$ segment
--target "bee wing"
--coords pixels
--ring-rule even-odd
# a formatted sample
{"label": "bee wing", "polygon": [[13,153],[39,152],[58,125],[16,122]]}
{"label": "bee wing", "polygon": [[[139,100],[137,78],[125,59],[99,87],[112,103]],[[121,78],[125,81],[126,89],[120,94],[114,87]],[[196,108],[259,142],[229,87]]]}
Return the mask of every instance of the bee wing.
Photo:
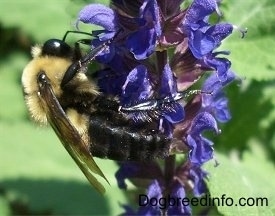
{"label": "bee wing", "polygon": [[98,174],[103,178],[109,183],[107,179],[103,173],[94,160],[86,145],[77,131],[71,123],[58,101],[52,89],[50,84],[44,80],[44,83],[39,83],[40,89],[40,97],[44,108],[47,115],[47,118],[55,132],[61,141],[63,145],[79,167],[90,183],[94,186],[96,190],[102,194],[105,193],[105,189],[103,185],[96,179],[92,173]]}

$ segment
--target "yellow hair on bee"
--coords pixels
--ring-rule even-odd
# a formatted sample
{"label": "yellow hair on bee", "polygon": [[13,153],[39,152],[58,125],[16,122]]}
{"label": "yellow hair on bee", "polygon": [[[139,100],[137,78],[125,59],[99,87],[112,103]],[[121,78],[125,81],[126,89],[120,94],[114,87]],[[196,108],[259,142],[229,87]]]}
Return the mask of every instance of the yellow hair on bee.
{"label": "yellow hair on bee", "polygon": [[99,95],[98,87],[97,86],[94,82],[94,81],[88,79],[86,75],[85,74],[81,72],[82,73],[77,73],[73,79],[68,83],[68,86],[71,86],[73,89],[75,93],[76,91],[79,95],[83,94],[88,93],[95,96],[98,95]]}
{"label": "yellow hair on bee", "polygon": [[63,91],[61,87],[61,83],[65,73],[69,67],[72,63],[71,59],[45,55],[41,56],[41,47],[35,46],[32,51],[33,59],[25,68],[22,75],[22,82],[24,94],[25,99],[27,107],[30,113],[33,120],[38,123],[43,124],[47,124],[47,117],[40,100],[38,83],[37,81],[39,73],[44,72],[47,76],[50,81],[51,86],[55,95],[60,103],[62,98],[63,99],[74,101],[79,100],[81,96],[87,94],[95,96],[99,94],[97,86],[95,85],[93,81],[89,80],[85,74],[81,72],[77,73],[70,82],[66,84],[66,88],[72,92],[80,97],[70,98],[63,98]]}
{"label": "yellow hair on bee", "polygon": [[32,48],[32,54],[33,58],[24,69],[21,79],[24,93],[25,102],[31,117],[34,121],[41,124],[45,124],[49,121],[52,127],[66,149],[92,185],[101,193],[105,192],[104,186],[98,181],[94,174],[98,174],[102,177],[109,183],[101,170],[93,159],[89,149],[90,142],[89,133],[89,120],[91,114],[95,109],[93,103],[99,93],[96,84],[91,80],[89,80],[85,73],[88,68],[82,66],[81,56],[76,47],[73,49],[63,41],[56,39],[50,39],[43,44],[43,48],[36,46]]}
{"label": "yellow hair on bee", "polygon": [[72,63],[70,60],[62,58],[45,56],[46,57],[35,57],[25,68],[23,72],[22,79],[23,88],[25,96],[25,100],[29,111],[32,117],[36,122],[44,124],[47,122],[46,115],[40,102],[39,95],[39,90],[37,81],[38,75],[40,72],[44,71],[50,79],[53,90],[56,96],[59,97],[62,93],[60,86],[63,76],[66,70]]}
{"label": "yellow hair on bee", "polygon": [[42,53],[41,46],[37,45],[35,47],[34,45],[31,49],[31,54],[33,58],[39,57],[41,54]]}
{"label": "yellow hair on bee", "polygon": [[66,114],[72,124],[76,129],[84,141],[85,143],[89,143],[89,139],[87,131],[87,127],[89,119],[87,115],[78,113],[77,110],[70,108],[66,110]]}

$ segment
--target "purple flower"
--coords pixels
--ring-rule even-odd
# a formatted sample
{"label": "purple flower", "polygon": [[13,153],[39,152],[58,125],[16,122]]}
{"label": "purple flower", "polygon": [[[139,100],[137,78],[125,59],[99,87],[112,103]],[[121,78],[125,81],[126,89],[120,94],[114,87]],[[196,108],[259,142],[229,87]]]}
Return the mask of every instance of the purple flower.
{"label": "purple flower", "polygon": [[[153,89],[153,85],[151,79],[153,71],[148,71],[144,65],[139,65],[131,71],[127,77],[125,82],[122,87],[122,93],[120,99],[121,104],[126,107],[133,106],[147,100],[155,101],[152,99]],[[163,103],[159,105],[158,110],[148,111],[140,110],[142,111],[129,112],[128,116],[138,122],[146,121],[147,122],[152,121],[152,118],[150,116],[160,116],[159,126],[159,130],[168,136],[172,136],[173,124],[180,122],[184,119],[184,112],[183,108],[181,104],[177,102],[170,103]],[[158,94],[160,98],[172,97],[173,95],[177,93],[177,87],[175,84],[175,78],[168,63],[164,67],[161,79],[159,92]]]}
{"label": "purple flower", "polygon": [[[184,203],[180,202],[176,203],[178,204],[173,205],[170,203],[169,202],[167,213],[169,215],[191,215],[191,209],[189,205],[184,205]],[[174,198],[175,200],[182,199],[186,197],[186,194],[184,188],[180,183],[176,181],[173,186],[173,188],[171,194],[171,198]]]}
{"label": "purple flower", "polygon": [[[144,59],[151,55],[155,49],[157,39],[161,33],[160,19],[159,14],[159,9],[156,0],[146,0],[140,7],[139,13],[138,17],[134,17],[130,18],[117,15],[116,11],[109,8],[103,5],[99,4],[92,4],[85,7],[80,11],[78,21],[86,23],[98,25],[104,28],[102,30],[94,32],[99,36],[100,41],[104,41],[108,40],[112,38],[117,34],[120,29],[124,29],[125,32],[123,32],[124,38],[126,34],[125,44],[120,44],[126,47],[129,51],[133,53],[136,59],[139,60]],[[131,28],[134,26],[134,29],[126,29],[124,28],[129,26],[122,25],[126,22],[131,23]]]}
{"label": "purple flower", "polygon": [[[153,198],[155,198],[156,203],[152,203],[155,205],[150,205],[150,203],[148,204],[148,200],[145,201],[147,204],[145,207],[140,207],[138,211],[138,215],[160,215],[161,213],[161,211],[160,206],[158,202],[163,195],[162,194],[162,189],[158,181],[154,180],[149,186],[148,189],[147,196],[149,200]],[[143,200],[143,203],[141,204],[145,204]]]}
{"label": "purple flower", "polygon": [[227,80],[223,82],[219,80],[217,76],[213,74],[207,79],[202,87],[203,91],[211,93],[212,94],[203,94],[202,99],[202,106],[205,111],[207,111],[213,115],[220,122],[227,122],[231,117],[230,112],[228,108],[228,100],[225,96],[224,92],[222,91],[224,87],[234,80],[235,78],[234,72],[229,71]]}
{"label": "purple flower", "polygon": [[119,188],[124,189],[128,188],[127,187],[126,182],[125,184],[125,179],[134,177],[139,172],[140,168],[138,165],[139,164],[131,163],[123,163],[120,167],[120,169],[116,172],[115,176],[118,182],[118,184]]}
{"label": "purple flower", "polygon": [[142,163],[144,162],[138,162],[130,161],[128,162],[121,162],[120,165],[119,169],[116,173],[115,176],[117,180],[119,188],[124,189],[128,188],[125,182],[125,179],[137,178],[144,179],[161,179],[162,177],[162,173],[158,164],[152,161],[150,162]]}
{"label": "purple flower", "polygon": [[201,24],[207,19],[209,15],[216,11],[220,15],[218,7],[217,2],[216,0],[194,0],[190,7],[188,9],[186,13],[185,23],[193,29],[198,29]]}
{"label": "purple flower", "polygon": [[190,32],[189,42],[189,46],[193,54],[196,58],[200,59],[204,56],[210,53],[219,46],[222,40],[230,34],[232,33],[233,27],[232,25],[228,24],[218,24],[216,25],[207,27],[203,27],[203,29],[200,29],[193,31]]}
{"label": "purple flower", "polygon": [[213,51],[217,47],[218,47],[223,39],[232,33],[233,27],[231,24],[217,24],[211,26],[208,22],[209,15],[216,11],[219,15],[218,5],[216,0],[195,0],[191,5],[187,11],[182,27],[185,31],[188,36],[189,42],[189,47],[196,58],[200,59],[205,55]]}
{"label": "purple flower", "polygon": [[[108,48],[98,55],[96,59],[103,67],[95,75],[100,91],[104,94],[114,96],[119,99],[119,114],[131,122],[133,129],[141,129],[145,132],[150,131],[153,138],[155,133],[159,133],[170,141],[169,145],[170,153],[163,163],[157,160],[147,161],[120,161],[118,170],[115,175],[120,189],[128,189],[125,180],[129,179],[138,188],[147,188],[147,197],[156,199],[156,205],[148,205],[140,206],[136,211],[127,205],[123,205],[126,215],[191,215],[191,206],[178,205],[174,206],[168,205],[164,207],[158,202],[162,197],[183,198],[187,197],[186,192],[192,191],[194,196],[200,196],[207,191],[205,181],[207,174],[201,167],[206,162],[213,158],[214,151],[213,142],[204,135],[205,131],[219,132],[217,122],[227,122],[231,117],[228,107],[228,101],[223,90],[226,86],[234,80],[235,76],[231,70],[231,62],[225,57],[229,52],[215,50],[221,45],[222,41],[232,33],[233,25],[226,23],[210,23],[209,18],[214,13],[221,15],[218,6],[219,0],[194,0],[189,7],[181,9],[182,0],[145,0],[131,1],[111,0],[111,8],[100,4],[92,4],[85,7],[80,11],[77,23],[81,22],[101,26],[102,30],[92,31],[95,38],[92,42],[93,47],[105,43]],[[190,94],[189,87],[203,90],[203,94],[195,95]],[[176,158],[176,154],[189,154],[180,164]],[[204,76],[206,71],[212,74],[203,82],[197,82]],[[181,95],[182,99],[175,97]],[[145,204],[146,200],[141,203]],[[192,86],[196,83],[196,87]]]}
{"label": "purple flower", "polygon": [[218,130],[216,121],[212,115],[207,112],[202,112],[197,115],[193,121],[191,125],[190,131],[187,136],[187,143],[190,148],[189,156],[189,160],[194,164],[199,165],[201,165],[211,159],[212,159],[213,155],[213,150],[214,150],[212,146],[213,144],[211,141],[201,135],[206,130],[213,130],[217,132],[218,134]]}
{"label": "purple flower", "polygon": [[126,211],[123,215],[162,215],[164,211],[168,215],[187,215],[185,216],[191,215],[191,209],[189,205],[186,205],[182,202],[178,202],[178,200],[181,200],[187,196],[183,187],[180,183],[176,181],[173,185],[172,192],[166,198],[163,194],[163,186],[159,181],[154,180],[149,186],[147,191],[147,195],[142,197],[145,198],[140,202],[140,206],[136,213],[132,208],[128,206],[123,206]]}
{"label": "purple flower", "polygon": [[215,70],[221,80],[225,80],[227,77],[227,72],[231,65],[230,61],[224,58],[219,58],[215,57],[220,53],[213,53],[216,48],[220,46],[222,40],[232,33],[233,29],[233,25],[226,23],[220,23],[215,25],[211,25],[208,21],[209,15],[215,11],[219,14],[218,6],[216,0],[194,0],[194,1],[188,10],[187,10],[185,18],[182,24],[183,31],[187,33],[188,39],[188,44],[191,51],[195,58],[202,59],[202,63],[203,63],[208,67]]}
{"label": "purple flower", "polygon": [[86,6],[79,12],[77,24],[80,21],[84,23],[95,24],[93,25],[98,25],[104,28],[104,31],[99,31],[103,33],[104,33],[104,40],[106,40],[112,38],[115,34],[119,27],[118,22],[116,15],[116,13],[110,8],[104,5],[100,4],[91,4]]}
{"label": "purple flower", "polygon": [[[140,198],[143,198],[140,203],[140,206],[136,212],[130,207],[125,205],[123,206],[126,211],[126,212],[123,213],[123,215],[148,215],[146,216],[155,215],[161,215],[162,213],[161,208],[162,208],[159,203],[159,201],[162,197],[162,190],[160,185],[158,181],[155,180],[149,185],[147,195]],[[153,200],[150,202],[148,201]]]}
{"label": "purple flower", "polygon": [[[184,31],[188,36],[189,40],[189,44],[191,48],[195,46],[190,45],[196,42],[199,44],[199,40],[195,40],[195,39],[204,38],[202,37],[194,36],[197,34],[201,34],[205,33],[210,26],[208,22],[209,14],[210,16],[213,12],[218,11],[218,6],[216,0],[194,0],[190,7],[187,9],[185,18],[182,24],[182,27]],[[196,57],[196,50],[191,50]],[[197,50],[200,50],[199,46],[198,48]]]}
{"label": "purple flower", "polygon": [[172,95],[176,93],[177,93],[176,78],[175,76],[174,76],[169,64],[167,63],[164,67],[164,68],[161,79],[161,86],[160,93],[159,93],[161,97],[164,97],[168,95]]}
{"label": "purple flower", "polygon": [[148,99],[152,96],[152,87],[147,69],[144,65],[139,65],[133,69],[128,75],[126,80],[122,87],[122,91],[121,100],[122,105],[128,104],[132,102],[136,103]]}
{"label": "purple flower", "polygon": [[[161,107],[163,115],[162,121],[159,129],[169,136],[173,135],[172,134],[172,128],[173,130],[172,124],[178,123],[184,119],[184,110],[182,106],[177,102],[172,104],[172,107],[170,103],[169,106],[165,106]],[[164,66],[163,74],[161,80],[161,86],[160,90],[159,95],[164,98],[165,97],[174,95],[177,91],[176,81],[175,76],[174,76],[168,63]]]}
{"label": "purple flower", "polygon": [[141,60],[146,58],[154,52],[155,50],[157,38],[161,35],[161,30],[160,21],[159,8],[156,0],[144,0],[143,4],[141,5],[140,10],[139,17],[135,19],[137,25],[137,29],[133,30],[129,35],[126,42],[126,46],[134,55],[137,60]]}
{"label": "purple flower", "polygon": [[217,72],[217,77],[218,75],[219,80],[225,82],[228,77],[228,72],[231,65],[231,63],[228,59],[224,58],[217,58],[216,56],[221,53],[226,54],[228,54],[225,52],[220,52],[216,53],[211,53],[205,56],[203,60],[205,64],[209,67],[213,69]]}
{"label": "purple flower", "polygon": [[193,193],[194,195],[198,197],[205,193],[206,193],[206,185],[204,181],[205,178],[207,177],[208,173],[203,170],[202,169],[200,166],[193,165],[190,170],[190,179],[192,179],[194,184]]}

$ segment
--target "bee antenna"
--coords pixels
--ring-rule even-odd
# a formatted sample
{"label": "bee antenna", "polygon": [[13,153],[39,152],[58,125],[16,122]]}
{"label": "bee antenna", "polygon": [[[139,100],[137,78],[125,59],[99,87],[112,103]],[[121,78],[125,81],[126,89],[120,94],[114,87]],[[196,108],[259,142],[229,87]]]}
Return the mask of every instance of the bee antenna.
{"label": "bee antenna", "polygon": [[92,37],[93,37],[93,34],[91,33],[89,33],[81,31],[67,31],[63,37],[62,41],[65,41],[67,37],[67,35],[71,33],[80,34],[88,35]]}

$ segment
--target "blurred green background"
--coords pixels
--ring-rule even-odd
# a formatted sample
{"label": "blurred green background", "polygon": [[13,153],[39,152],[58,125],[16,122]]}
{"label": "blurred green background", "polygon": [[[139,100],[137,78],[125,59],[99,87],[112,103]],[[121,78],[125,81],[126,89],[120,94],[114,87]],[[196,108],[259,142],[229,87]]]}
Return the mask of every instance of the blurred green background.
{"label": "blurred green background", "polygon": [[107,195],[103,197],[96,192],[89,184],[84,176],[67,153],[51,128],[45,128],[33,124],[29,119],[24,102],[21,86],[21,78],[22,70],[31,58],[30,53],[30,47],[35,44],[41,44],[46,40],[52,38],[62,38],[66,30],[74,30],[74,23],[79,10],[88,3],[81,1],[76,2],[67,0],[57,1],[53,0],[41,1],[32,0],[24,1],[18,0],[6,1],[0,0],[0,101],[1,106],[0,111],[0,215],[19,214],[56,214],[61,215],[70,214],[74,215],[93,214],[113,215],[123,212],[118,203],[126,203],[125,199],[121,191],[117,189],[114,173],[117,169],[116,165],[110,161],[97,160],[110,182],[111,186],[106,185]]}
{"label": "blurred green background", "polygon": [[[122,212],[121,204],[126,202],[126,198],[121,191],[117,189],[114,173],[117,169],[115,164],[110,161],[97,160],[100,166],[111,182],[111,186],[106,186],[108,191],[107,195],[103,197],[98,194],[92,189],[83,175],[71,159],[51,129],[39,127],[30,122],[23,99],[20,81],[23,68],[30,59],[30,47],[37,43],[41,43],[50,38],[61,38],[67,30],[74,30],[73,25],[79,10],[88,2],[82,1],[62,0],[58,1],[52,0],[39,1],[35,0],[0,0],[0,130],[0,215],[21,214],[63,214],[90,214],[116,215]],[[259,215],[275,215],[275,171],[274,167],[275,159],[275,55],[275,0],[258,1],[254,0],[224,0],[221,9],[224,15],[223,19],[242,28],[248,28],[248,33],[244,39],[239,38],[241,34],[236,30],[230,38],[225,41],[222,48],[232,51],[229,58],[232,62],[232,68],[243,81],[232,85],[227,90],[230,100],[230,107],[232,111],[232,120],[225,125],[221,125],[222,134],[214,137],[216,153],[216,160],[221,164],[216,168],[211,161],[205,168],[211,173],[208,183],[209,189],[212,197],[224,194],[233,197],[269,197],[269,207],[264,209],[259,207],[239,208],[218,207],[219,212],[228,215],[240,215],[244,212]],[[107,1],[96,1],[106,3]]]}

